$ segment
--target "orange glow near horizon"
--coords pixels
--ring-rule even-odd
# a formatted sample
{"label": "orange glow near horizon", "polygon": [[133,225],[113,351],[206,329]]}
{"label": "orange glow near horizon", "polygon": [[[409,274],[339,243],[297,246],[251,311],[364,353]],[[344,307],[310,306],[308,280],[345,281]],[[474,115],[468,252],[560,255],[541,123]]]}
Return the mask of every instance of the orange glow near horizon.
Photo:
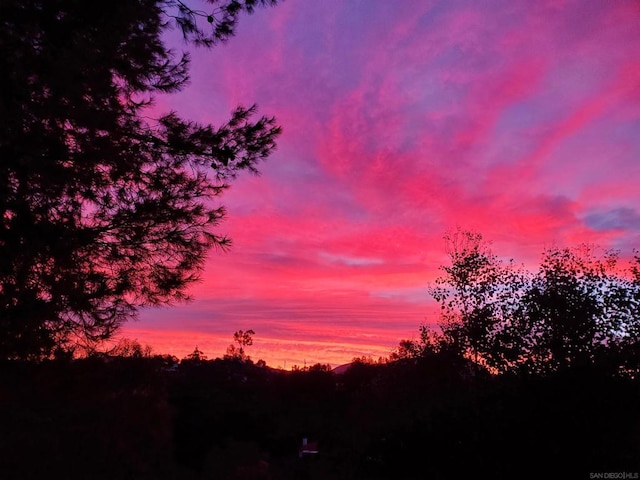
{"label": "orange glow near horizon", "polygon": [[[263,337],[259,335],[254,335],[254,345],[244,348],[253,361],[264,360],[269,367],[289,370],[295,367],[310,366],[317,363],[328,364],[334,367],[350,362],[354,357],[368,356],[376,361],[380,358],[387,358],[393,350],[377,343],[356,343],[329,341],[319,341]],[[184,358],[195,350],[196,345],[208,359],[222,358],[226,351],[227,346],[232,343],[231,336],[225,336],[183,331],[167,332],[160,332],[153,330],[140,330],[132,328],[126,330],[126,337],[137,340],[144,339],[152,348],[152,354],[163,354],[168,353],[174,355],[179,359]]]}

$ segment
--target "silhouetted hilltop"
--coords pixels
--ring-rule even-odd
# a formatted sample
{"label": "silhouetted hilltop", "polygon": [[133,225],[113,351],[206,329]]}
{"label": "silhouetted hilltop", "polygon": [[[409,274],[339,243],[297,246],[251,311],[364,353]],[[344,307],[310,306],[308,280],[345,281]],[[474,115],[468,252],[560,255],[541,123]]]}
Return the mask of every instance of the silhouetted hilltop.
{"label": "silhouetted hilltop", "polygon": [[[384,364],[353,362],[341,375],[323,368],[283,371],[229,359],[182,362],[174,369],[166,358],[93,358],[39,363],[3,362],[0,371],[0,471],[5,479],[67,478],[230,479],[381,479],[456,478],[489,475],[493,478],[586,478],[590,472],[638,471],[640,416],[637,407],[640,396],[638,380],[604,375],[594,371],[564,372],[542,377],[497,376],[478,372],[474,375],[434,356],[413,361],[401,360]],[[300,455],[303,438],[312,443],[319,453]]]}
{"label": "silhouetted hilltop", "polygon": [[350,362],[342,365],[340,365],[332,369],[333,374],[341,375],[345,373],[350,369],[354,362]]}

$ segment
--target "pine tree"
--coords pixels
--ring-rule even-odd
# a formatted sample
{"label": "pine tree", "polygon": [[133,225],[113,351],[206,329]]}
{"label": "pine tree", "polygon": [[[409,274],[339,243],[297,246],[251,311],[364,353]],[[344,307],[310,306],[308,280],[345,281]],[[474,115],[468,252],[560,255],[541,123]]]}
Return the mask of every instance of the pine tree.
{"label": "pine tree", "polygon": [[241,169],[257,173],[257,163],[272,152],[280,129],[273,118],[255,116],[255,107],[237,107],[226,124],[216,127],[180,118],[174,111],[150,120],[147,108],[156,93],[180,92],[188,78],[189,55],[172,52],[163,41],[163,32],[177,24],[188,43],[208,47],[230,38],[240,12],[251,12],[255,5],[274,1],[209,1],[209,12],[193,9],[182,2],[171,0],[120,0],[98,4],[81,0],[4,0],[0,20],[0,264],[0,358],[40,358],[72,342],[98,342],[109,337],[142,306],[165,304],[185,299],[187,286],[197,279],[209,248],[228,246],[230,240],[212,231],[225,212],[215,201]]}

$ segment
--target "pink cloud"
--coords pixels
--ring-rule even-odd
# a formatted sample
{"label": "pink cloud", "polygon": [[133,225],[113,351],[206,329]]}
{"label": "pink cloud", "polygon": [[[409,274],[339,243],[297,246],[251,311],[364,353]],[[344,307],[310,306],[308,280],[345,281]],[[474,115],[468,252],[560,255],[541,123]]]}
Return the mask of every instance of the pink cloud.
{"label": "pink cloud", "polygon": [[589,242],[628,247],[640,239],[631,222],[640,203],[638,187],[640,142],[638,134],[640,88],[638,7],[631,2],[525,1],[511,2],[287,2],[242,19],[237,36],[220,48],[195,54],[192,85],[180,96],[159,99],[158,109],[173,108],[191,118],[220,124],[237,104],[258,103],[262,114],[276,115],[284,130],[277,152],[263,165],[261,177],[241,176],[221,200],[230,215],[217,229],[235,241],[230,253],[212,253],[200,282],[192,290],[195,302],[161,312],[145,313],[140,323],[127,325],[129,336],[145,336],[183,356],[197,344],[213,356],[223,353],[235,328],[256,328],[256,356],[286,366],[325,360],[337,365],[363,353],[375,356],[416,331],[419,323],[436,319],[426,288],[446,258],[441,235],[457,226],[474,229],[495,241],[496,253],[534,265],[545,245]]}

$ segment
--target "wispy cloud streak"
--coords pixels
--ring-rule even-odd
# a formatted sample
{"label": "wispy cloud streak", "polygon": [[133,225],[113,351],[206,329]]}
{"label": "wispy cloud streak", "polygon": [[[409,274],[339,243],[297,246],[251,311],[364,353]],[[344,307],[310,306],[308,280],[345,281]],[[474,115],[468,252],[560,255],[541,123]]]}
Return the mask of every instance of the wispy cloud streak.
{"label": "wispy cloud streak", "polygon": [[[159,346],[182,352],[201,335],[221,349],[236,328],[254,328],[264,339],[264,359],[280,362],[327,361],[337,365],[356,355],[379,353],[414,333],[419,323],[437,320],[425,289],[445,260],[442,235],[456,226],[478,230],[494,242],[501,255],[532,263],[548,243],[596,242],[605,247],[639,247],[638,217],[640,168],[640,9],[636,1],[420,1],[290,1],[243,19],[236,38],[212,51],[195,53],[191,86],[181,95],[160,100],[158,108],[173,108],[193,118],[219,123],[239,103],[257,102],[261,112],[276,115],[284,130],[277,153],[263,165],[261,177],[240,177],[223,200],[230,214],[219,230],[235,240],[231,253],[212,253],[201,283],[193,288],[194,303],[162,312],[144,312],[141,321],[126,328],[124,333],[146,332]],[[170,338],[181,338],[179,349]]]}

